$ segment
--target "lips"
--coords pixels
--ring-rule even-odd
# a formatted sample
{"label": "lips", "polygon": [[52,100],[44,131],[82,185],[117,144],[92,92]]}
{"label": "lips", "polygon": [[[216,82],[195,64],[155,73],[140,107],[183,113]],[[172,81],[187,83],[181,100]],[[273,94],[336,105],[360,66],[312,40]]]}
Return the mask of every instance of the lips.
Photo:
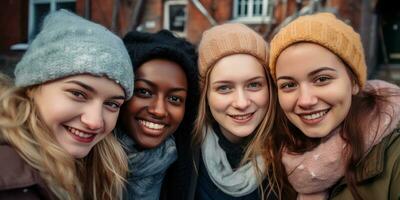
{"label": "lips", "polygon": [[76,140],[79,142],[85,143],[89,143],[93,141],[97,134],[93,133],[83,132],[85,131],[79,130],[78,129],[68,126],[64,126],[69,134]]}
{"label": "lips", "polygon": [[299,115],[303,122],[307,123],[308,124],[315,124],[320,122],[329,111],[331,109],[328,109],[320,111],[304,114],[299,114]]}
{"label": "lips", "polygon": [[139,119],[137,120],[144,134],[149,135],[147,136],[157,137],[163,134],[165,130],[166,126],[167,125],[163,123],[159,123],[152,121],[150,121],[142,119]]}
{"label": "lips", "polygon": [[163,124],[155,123],[148,121],[142,120],[138,120],[140,124],[146,127],[147,128],[158,130],[162,129],[166,126]]}
{"label": "lips", "polygon": [[240,123],[245,123],[251,120],[254,114],[254,111],[253,113],[240,114],[230,115],[227,116],[231,117],[235,122]]}

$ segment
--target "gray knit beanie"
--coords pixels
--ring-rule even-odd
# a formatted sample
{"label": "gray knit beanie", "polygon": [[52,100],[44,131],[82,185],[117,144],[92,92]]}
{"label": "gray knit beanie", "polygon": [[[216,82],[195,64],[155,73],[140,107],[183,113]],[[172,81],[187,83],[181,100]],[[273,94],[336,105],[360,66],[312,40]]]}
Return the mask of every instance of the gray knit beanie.
{"label": "gray knit beanie", "polygon": [[121,39],[101,25],[91,22],[65,10],[61,10],[48,15],[45,19],[41,31],[30,45],[22,60],[18,63],[14,72],[16,86],[23,87],[30,86],[73,75],[84,74],[89,74],[97,76],[105,76],[119,84],[124,90],[127,99],[131,97],[133,93],[134,81],[134,76],[130,58]]}

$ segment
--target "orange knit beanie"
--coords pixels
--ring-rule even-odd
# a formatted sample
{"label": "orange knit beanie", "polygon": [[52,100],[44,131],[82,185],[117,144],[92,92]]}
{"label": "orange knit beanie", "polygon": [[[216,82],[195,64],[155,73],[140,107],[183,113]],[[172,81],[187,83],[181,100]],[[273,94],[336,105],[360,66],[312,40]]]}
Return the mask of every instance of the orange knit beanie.
{"label": "orange knit beanie", "polygon": [[200,87],[203,89],[205,77],[208,72],[214,65],[217,61],[224,57],[235,54],[249,54],[260,60],[261,64],[266,67],[268,60],[268,46],[265,40],[255,31],[245,25],[237,23],[229,23],[216,26],[204,32],[199,45],[199,59],[198,63],[200,78]]}
{"label": "orange knit beanie", "polygon": [[354,31],[352,27],[346,24],[342,21],[338,19],[331,13],[320,13],[312,15],[301,16],[280,30],[274,37],[271,42],[271,48],[269,64],[269,68],[273,78],[275,79],[276,63],[277,60],[282,51],[291,45],[298,42],[310,42],[318,44],[326,48],[337,55],[339,57],[347,64],[357,77],[358,84],[361,88],[365,85],[367,73],[367,69],[365,61],[363,48],[359,34]]}

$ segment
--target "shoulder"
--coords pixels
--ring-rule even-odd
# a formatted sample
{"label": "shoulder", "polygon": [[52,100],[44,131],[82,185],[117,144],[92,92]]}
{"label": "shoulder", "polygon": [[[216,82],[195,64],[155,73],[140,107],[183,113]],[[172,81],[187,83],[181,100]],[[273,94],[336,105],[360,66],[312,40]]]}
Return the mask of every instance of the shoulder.
{"label": "shoulder", "polygon": [[393,170],[396,170],[398,172],[399,180],[400,180],[400,138],[400,127],[397,127],[392,133],[390,136],[388,143],[388,147],[387,150],[386,155],[388,162],[392,163],[393,165]]}
{"label": "shoulder", "polygon": [[[357,167],[355,176],[358,183],[357,186],[357,191],[362,197],[372,199],[395,199],[400,193],[400,188],[397,187],[400,183],[400,129],[397,128],[384,138],[383,138],[381,142],[374,146],[362,162]],[[349,188],[346,183],[345,178],[331,190],[330,199],[351,199],[353,198]]]}
{"label": "shoulder", "polygon": [[0,190],[5,190],[25,187],[33,185],[37,182],[38,177],[38,173],[29,164],[25,162],[22,158],[12,146],[5,144],[0,144],[0,160],[2,161],[0,164]]}

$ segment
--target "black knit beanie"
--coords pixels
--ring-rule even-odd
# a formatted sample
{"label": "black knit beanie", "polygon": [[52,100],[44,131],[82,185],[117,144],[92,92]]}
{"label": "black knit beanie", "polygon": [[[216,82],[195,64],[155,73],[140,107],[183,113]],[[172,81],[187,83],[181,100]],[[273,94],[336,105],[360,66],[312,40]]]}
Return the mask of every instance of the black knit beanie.
{"label": "black knit beanie", "polygon": [[150,60],[155,59],[164,59],[175,62],[182,67],[186,74],[190,84],[192,76],[197,76],[197,55],[195,49],[193,45],[182,38],[178,38],[173,35],[170,31],[162,30],[156,33],[146,33],[142,32],[134,31],[127,33],[123,39],[125,45],[132,61],[133,69],[135,71],[144,63]]}

